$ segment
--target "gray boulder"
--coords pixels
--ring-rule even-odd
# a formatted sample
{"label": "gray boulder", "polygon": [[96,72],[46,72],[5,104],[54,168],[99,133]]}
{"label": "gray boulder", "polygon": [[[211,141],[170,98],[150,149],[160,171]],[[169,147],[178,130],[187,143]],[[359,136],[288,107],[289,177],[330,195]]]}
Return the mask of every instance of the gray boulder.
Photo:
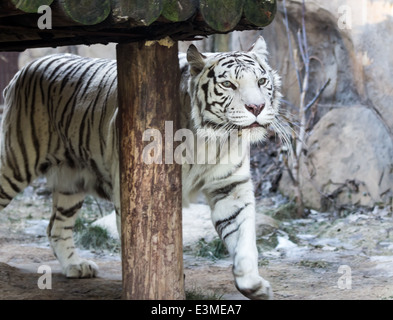
{"label": "gray boulder", "polygon": [[[304,200],[306,206],[319,210],[334,206],[351,205],[372,206],[381,202],[386,203],[391,201],[393,194],[393,140],[386,128],[380,123],[379,118],[372,109],[362,106],[335,109],[327,113],[315,126],[307,142],[308,156],[303,158],[301,162],[301,183]],[[281,190],[286,194],[292,194],[288,175],[284,175],[281,185]]]}

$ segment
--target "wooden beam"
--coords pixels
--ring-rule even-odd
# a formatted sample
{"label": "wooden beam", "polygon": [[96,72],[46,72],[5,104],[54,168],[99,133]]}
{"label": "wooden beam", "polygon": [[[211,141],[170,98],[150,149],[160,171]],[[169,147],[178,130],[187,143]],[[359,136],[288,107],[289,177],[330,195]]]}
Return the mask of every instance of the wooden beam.
{"label": "wooden beam", "polygon": [[[239,0],[200,0],[201,10],[197,10],[198,0],[101,0],[57,0],[52,3],[52,29],[39,29],[36,22],[43,15],[28,13],[18,10],[12,2],[18,0],[0,0],[0,51],[19,51],[31,47],[49,47],[67,45],[116,42],[120,43],[125,42],[160,39],[169,35],[173,40],[194,40],[211,34],[224,33],[235,30],[239,31],[257,29],[272,21],[276,10],[276,0]],[[110,7],[113,9],[111,14],[105,19]],[[78,11],[85,2],[84,10]],[[2,18],[3,8],[7,14]],[[90,4],[97,3],[97,9]],[[101,23],[94,24],[104,19]],[[95,25],[84,25],[86,23]]]}
{"label": "wooden beam", "polygon": [[130,44],[119,44],[117,48],[119,111],[118,115],[119,141],[122,237],[123,297],[127,299],[184,299],[183,261],[182,256],[181,193],[181,166],[176,164],[148,164],[142,157],[144,149],[149,142],[143,142],[143,135],[146,129],[157,129],[162,136],[162,143],[155,137],[161,152],[164,146],[165,132],[165,121],[171,121],[175,131],[178,127],[179,117],[179,85],[178,48],[175,42],[171,48],[155,42],[148,45],[144,41]]}
{"label": "wooden beam", "polygon": [[112,14],[115,21],[124,22],[124,20],[128,20],[130,18],[134,20],[133,22],[139,25],[144,26],[148,26],[158,19],[163,9],[163,0],[132,0],[134,1],[126,0],[112,0],[112,4],[113,12]]}
{"label": "wooden beam", "polygon": [[58,0],[59,5],[63,9],[65,16],[74,21],[84,25],[95,25],[99,23],[104,21],[109,15],[111,11],[111,4],[110,0]]}
{"label": "wooden beam", "polygon": [[184,21],[192,17],[196,12],[198,7],[199,1],[197,0],[166,0],[164,3],[164,7],[162,12],[162,16],[171,21],[174,22]]}
{"label": "wooden beam", "polygon": [[14,4],[10,1],[0,1],[0,17],[6,17],[18,15],[25,14],[24,12],[16,8]]}
{"label": "wooden beam", "polygon": [[277,0],[271,0],[269,1],[246,1],[244,5],[244,13],[246,20],[253,24],[257,26],[264,27],[270,24],[273,20],[276,13],[277,7]]}
{"label": "wooden beam", "polygon": [[38,8],[43,5],[47,5],[47,6],[51,5],[54,0],[2,0],[0,6],[1,9],[7,9],[12,10],[17,9],[22,11],[26,13],[36,13],[38,12]]}
{"label": "wooden beam", "polygon": [[243,11],[243,6],[244,0],[200,0],[200,11],[204,19],[209,26],[216,30],[221,32],[225,32],[233,30],[241,19]]}

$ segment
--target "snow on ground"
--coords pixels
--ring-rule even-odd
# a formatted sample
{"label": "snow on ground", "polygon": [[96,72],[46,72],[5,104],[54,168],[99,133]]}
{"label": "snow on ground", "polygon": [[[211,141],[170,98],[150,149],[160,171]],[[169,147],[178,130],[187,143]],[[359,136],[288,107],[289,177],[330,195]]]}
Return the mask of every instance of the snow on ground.
{"label": "snow on ground", "polygon": [[[204,204],[190,204],[189,208],[183,208],[183,245],[186,247],[196,243],[203,238],[208,242],[214,239],[217,235],[210,218],[210,207]],[[114,210],[112,213],[97,220],[92,224],[93,226],[97,225],[107,229],[110,235],[115,239],[119,239],[116,223],[116,215]]]}

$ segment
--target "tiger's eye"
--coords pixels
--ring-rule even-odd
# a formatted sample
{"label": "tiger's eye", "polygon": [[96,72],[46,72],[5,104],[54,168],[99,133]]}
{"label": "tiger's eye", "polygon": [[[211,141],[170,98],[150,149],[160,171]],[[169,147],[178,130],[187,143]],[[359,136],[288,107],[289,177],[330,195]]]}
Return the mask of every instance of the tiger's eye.
{"label": "tiger's eye", "polygon": [[223,86],[227,88],[232,88],[235,86],[229,81],[225,81],[221,83],[222,85]]}
{"label": "tiger's eye", "polygon": [[266,84],[267,80],[266,78],[261,78],[260,80],[259,78],[258,85],[261,86],[263,85]]}

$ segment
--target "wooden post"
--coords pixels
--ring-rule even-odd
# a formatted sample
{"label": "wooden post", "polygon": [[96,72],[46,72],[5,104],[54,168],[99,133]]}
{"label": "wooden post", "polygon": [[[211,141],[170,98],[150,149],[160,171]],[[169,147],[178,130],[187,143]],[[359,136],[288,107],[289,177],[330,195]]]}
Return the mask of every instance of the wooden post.
{"label": "wooden post", "polygon": [[[172,43],[171,47],[155,43],[136,42],[138,43],[122,44],[117,45],[119,110],[118,118],[119,130],[120,175],[122,232],[123,299],[184,299],[181,211],[181,166],[176,164],[145,164],[142,158],[143,150],[150,141],[144,142],[142,136],[146,129],[158,129],[162,136],[162,150],[165,142],[165,121],[172,121],[174,130],[178,129],[179,113],[179,83],[178,50],[177,43]],[[162,159],[163,163],[165,158],[163,153]]]}

